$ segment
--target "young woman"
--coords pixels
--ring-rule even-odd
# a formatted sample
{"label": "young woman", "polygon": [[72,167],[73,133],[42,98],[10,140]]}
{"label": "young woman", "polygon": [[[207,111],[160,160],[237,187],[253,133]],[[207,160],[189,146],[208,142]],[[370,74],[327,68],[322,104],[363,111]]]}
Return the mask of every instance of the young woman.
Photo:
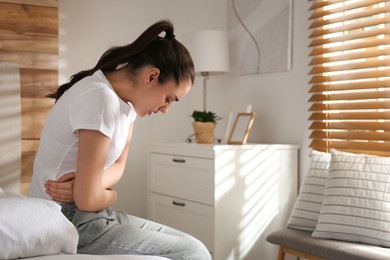
{"label": "young woman", "polygon": [[[205,246],[193,237],[168,227],[137,217],[114,211],[110,206],[116,201],[117,193],[112,188],[120,179],[124,171],[135,118],[160,112],[166,113],[172,102],[178,101],[188,93],[194,81],[194,66],[190,55],[186,48],[175,39],[173,25],[168,21],[161,21],[152,25],[132,43],[125,46],[112,48],[104,53],[94,68],[80,72],[72,76],[70,82],[60,86],[58,90],[49,96],[56,99],[56,103],[49,114],[42,133],[40,144],[34,163],[34,171],[30,191],[30,196],[53,200],[61,203],[62,211],[75,226],[79,233],[78,253],[87,254],[121,254],[158,255],[173,259],[212,259]],[[165,32],[164,36],[159,35]]]}

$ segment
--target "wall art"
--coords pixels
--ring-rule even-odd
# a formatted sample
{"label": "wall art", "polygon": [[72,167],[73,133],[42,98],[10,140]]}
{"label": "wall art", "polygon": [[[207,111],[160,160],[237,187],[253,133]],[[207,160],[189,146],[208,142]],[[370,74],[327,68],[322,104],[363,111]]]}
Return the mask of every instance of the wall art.
{"label": "wall art", "polygon": [[228,28],[230,59],[230,73],[234,75],[267,73],[287,71],[291,69],[292,35],[292,12],[293,0],[228,0]]}

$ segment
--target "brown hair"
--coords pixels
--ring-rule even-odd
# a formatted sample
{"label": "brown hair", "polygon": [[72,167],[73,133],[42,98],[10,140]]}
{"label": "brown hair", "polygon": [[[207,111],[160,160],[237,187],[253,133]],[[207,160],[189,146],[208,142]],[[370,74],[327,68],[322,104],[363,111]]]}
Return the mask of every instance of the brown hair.
{"label": "brown hair", "polygon": [[[192,84],[194,81],[195,73],[193,61],[189,52],[180,42],[175,39],[173,24],[167,20],[163,20],[154,24],[147,29],[132,43],[124,46],[114,47],[106,51],[100,58],[96,65],[91,69],[82,71],[71,76],[70,81],[62,85],[55,91],[47,96],[57,100],[71,87],[80,80],[91,75],[98,70],[105,72],[113,71],[121,67],[126,66],[131,73],[135,73],[141,68],[149,65],[157,68],[161,71],[158,79],[161,84],[171,80],[175,81],[178,85],[182,80],[191,79]],[[165,31],[165,37],[158,36]]]}

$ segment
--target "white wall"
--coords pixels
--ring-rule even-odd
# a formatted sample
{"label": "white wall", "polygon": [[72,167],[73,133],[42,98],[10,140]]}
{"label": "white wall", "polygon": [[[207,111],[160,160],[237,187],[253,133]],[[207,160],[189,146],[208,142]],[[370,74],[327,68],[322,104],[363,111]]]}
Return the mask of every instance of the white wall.
{"label": "white wall", "polygon": [[[129,43],[150,25],[158,20],[169,18],[175,25],[177,38],[188,32],[209,29],[227,29],[227,0],[198,0],[194,1],[172,0],[161,1],[157,0],[60,0],[60,60],[59,71],[62,84],[69,76],[81,70],[92,67],[103,52],[111,46]],[[308,1],[296,0],[294,4],[293,19],[293,51],[292,68],[289,72],[244,76],[224,76],[212,77],[208,82],[208,109],[213,110],[222,115],[227,117],[229,105],[237,104],[252,104],[257,116],[248,142],[300,144],[301,148],[300,157],[300,176],[307,171],[309,158],[308,139],[309,134],[308,109],[308,60]],[[118,187],[119,197],[116,208],[142,217],[146,217],[146,200],[147,142],[184,141],[192,132],[190,115],[194,109],[202,109],[202,79],[197,79],[189,95],[180,102],[173,105],[169,113],[165,115],[157,115],[137,120],[125,175]],[[219,121],[216,132],[218,138],[223,136],[226,121]]]}

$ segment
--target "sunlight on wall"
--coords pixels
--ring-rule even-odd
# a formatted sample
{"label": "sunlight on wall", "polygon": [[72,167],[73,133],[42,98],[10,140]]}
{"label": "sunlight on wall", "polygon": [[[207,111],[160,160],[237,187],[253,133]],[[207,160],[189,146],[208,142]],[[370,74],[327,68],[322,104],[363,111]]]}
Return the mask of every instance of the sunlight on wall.
{"label": "sunlight on wall", "polygon": [[[63,75],[62,71],[66,71],[68,65],[65,59],[60,57],[62,57],[67,53],[68,49],[63,40],[67,35],[67,31],[62,27],[64,26],[59,26],[58,30],[59,38],[59,43],[58,48],[59,53],[58,66],[59,73],[58,74],[58,82],[60,85],[69,81],[69,77],[64,75]],[[66,20],[67,16],[63,13],[59,12],[59,21],[60,23]]]}
{"label": "sunlight on wall", "polygon": [[18,65],[10,62],[0,62],[0,82],[1,86],[0,93],[0,151],[1,155],[0,160],[0,185],[3,190],[20,193],[21,163],[21,119],[20,78]]}

